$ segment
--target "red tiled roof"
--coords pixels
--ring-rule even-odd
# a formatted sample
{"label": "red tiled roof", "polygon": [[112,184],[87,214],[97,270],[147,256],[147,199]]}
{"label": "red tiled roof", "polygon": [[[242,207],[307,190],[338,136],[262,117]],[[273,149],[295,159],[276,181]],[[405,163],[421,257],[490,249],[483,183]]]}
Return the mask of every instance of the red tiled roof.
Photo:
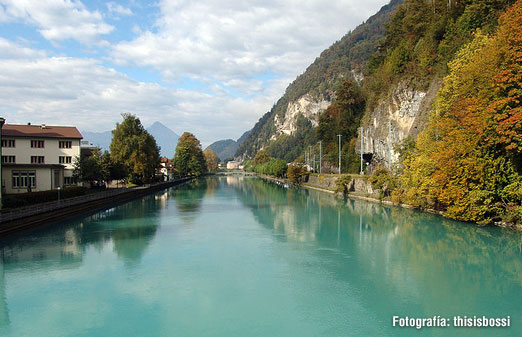
{"label": "red tiled roof", "polygon": [[40,125],[23,125],[5,124],[2,129],[2,136],[9,137],[26,137],[49,138],[59,138],[78,139],[82,139],[83,137],[80,133],[76,127],[54,126],[47,126],[43,127]]}

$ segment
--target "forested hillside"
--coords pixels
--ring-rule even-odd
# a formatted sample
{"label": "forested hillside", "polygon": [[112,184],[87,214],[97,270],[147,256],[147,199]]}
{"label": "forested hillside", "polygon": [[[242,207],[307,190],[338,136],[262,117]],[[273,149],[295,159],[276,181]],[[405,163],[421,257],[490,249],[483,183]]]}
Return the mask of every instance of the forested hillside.
{"label": "forested hillside", "polygon": [[[331,173],[336,168],[339,150],[336,136],[342,135],[342,173],[357,173],[360,169],[359,155],[361,150],[368,165],[366,174],[376,173],[370,180],[395,202],[440,210],[448,217],[481,223],[502,222],[522,225],[522,0],[461,0],[407,0],[402,4],[394,2],[322,54],[288,89],[276,106],[258,122],[238,154],[251,156],[263,147],[269,155],[290,161],[300,156],[301,160],[318,154],[318,141],[322,143],[323,156],[322,167]],[[279,135],[276,129],[282,125],[281,118],[287,118],[293,100],[301,100],[308,95],[326,98],[332,103],[315,120],[299,114],[295,120],[296,128]],[[366,41],[368,32],[376,34]]]}

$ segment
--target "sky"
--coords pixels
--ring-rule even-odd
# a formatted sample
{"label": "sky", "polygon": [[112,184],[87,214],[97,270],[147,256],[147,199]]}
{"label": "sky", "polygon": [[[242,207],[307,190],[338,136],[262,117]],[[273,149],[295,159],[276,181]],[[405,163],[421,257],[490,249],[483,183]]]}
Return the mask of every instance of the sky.
{"label": "sky", "polygon": [[238,138],[244,132],[252,128],[259,118],[268,111],[283,94],[287,86],[312,63],[321,52],[380,9],[389,0],[191,0],[134,0],[112,1],[82,0],[0,0],[0,115],[12,124],[74,125],[83,131],[99,132],[112,130],[124,111],[137,115],[146,127],[158,120],[180,135],[186,131],[192,132],[205,146],[219,139]]}

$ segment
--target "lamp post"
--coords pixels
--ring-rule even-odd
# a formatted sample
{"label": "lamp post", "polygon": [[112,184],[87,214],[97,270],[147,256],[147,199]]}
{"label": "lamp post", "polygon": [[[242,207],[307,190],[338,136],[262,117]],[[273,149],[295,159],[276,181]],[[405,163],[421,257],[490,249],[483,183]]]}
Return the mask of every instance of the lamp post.
{"label": "lamp post", "polygon": [[310,144],[308,147],[308,156],[309,166],[313,169],[309,170],[312,171],[314,170],[312,166],[312,147]]}
{"label": "lamp post", "polygon": [[360,154],[360,174],[362,175],[364,174],[363,167],[363,144],[364,140],[363,131],[363,127],[361,127],[360,130],[360,141],[361,145]]}
{"label": "lamp post", "polygon": [[[2,151],[2,147],[0,143],[0,210],[2,207],[2,185],[2,170],[1,163]],[[2,117],[0,117],[0,142],[1,144],[2,135],[1,137],[2,133],[1,131],[3,126],[5,122],[5,119]]]}
{"label": "lamp post", "polygon": [[339,140],[339,174],[341,174],[341,139],[342,135],[339,134],[338,136]]}

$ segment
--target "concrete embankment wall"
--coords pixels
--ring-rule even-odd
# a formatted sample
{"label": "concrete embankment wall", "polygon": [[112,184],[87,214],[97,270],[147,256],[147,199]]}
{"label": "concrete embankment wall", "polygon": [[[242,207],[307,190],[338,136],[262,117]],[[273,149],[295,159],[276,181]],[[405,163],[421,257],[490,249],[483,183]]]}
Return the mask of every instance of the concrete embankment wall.
{"label": "concrete embankment wall", "polygon": [[[350,179],[346,191],[349,195],[366,197],[373,198],[378,198],[378,191],[372,188],[371,184],[366,177],[350,176]],[[337,181],[342,176],[336,175],[318,175],[314,174],[309,176],[308,180],[305,184],[305,187],[317,188],[334,192],[337,190]]]}
{"label": "concrete embankment wall", "polygon": [[0,234],[5,234],[20,231],[34,229],[50,223],[66,220],[72,218],[88,213],[114,206],[119,203],[144,196],[186,182],[195,178],[188,177],[173,181],[142,187],[122,190],[115,193],[110,192],[90,195],[74,198],[75,200],[70,200],[66,199],[60,202],[49,203],[43,206],[35,205],[26,210],[13,210],[14,214],[4,213],[0,214]]}

